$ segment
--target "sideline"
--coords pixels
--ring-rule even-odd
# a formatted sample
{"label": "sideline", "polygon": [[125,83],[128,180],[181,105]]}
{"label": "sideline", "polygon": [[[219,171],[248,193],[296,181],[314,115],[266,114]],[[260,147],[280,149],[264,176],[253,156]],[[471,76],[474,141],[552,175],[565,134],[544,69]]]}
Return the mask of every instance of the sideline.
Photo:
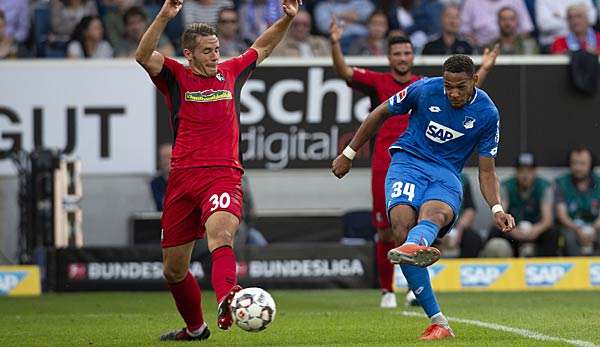
{"label": "sideline", "polygon": [[[523,336],[532,339],[543,341],[556,342],[560,342],[569,344],[580,347],[600,347],[600,346],[588,341],[576,340],[550,336],[526,329],[516,328],[477,320],[465,319],[453,317],[447,317],[448,321],[472,325],[493,330],[501,331]],[[400,313],[404,316],[415,317],[421,317],[425,318],[425,315],[421,313],[410,311],[403,311]]]}

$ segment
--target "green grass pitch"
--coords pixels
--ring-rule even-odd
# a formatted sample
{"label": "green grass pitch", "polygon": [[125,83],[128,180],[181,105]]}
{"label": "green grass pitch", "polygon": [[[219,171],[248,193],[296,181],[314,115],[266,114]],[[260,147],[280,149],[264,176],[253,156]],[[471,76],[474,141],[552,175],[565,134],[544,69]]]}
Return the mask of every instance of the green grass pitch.
{"label": "green grass pitch", "polygon": [[[456,346],[566,346],[566,342],[536,340],[512,333],[451,321],[451,325],[457,335],[456,339],[433,342],[418,342],[417,338],[429,322],[423,317],[403,316],[402,311],[422,312],[418,308],[379,309],[379,293],[374,290],[310,290],[280,291],[272,290],[272,294],[277,303],[277,317],[268,329],[259,333],[248,333],[234,327],[229,331],[221,331],[216,327],[215,318],[216,305],[213,292],[205,292],[203,296],[203,309],[213,336],[205,342],[183,343],[217,346],[414,346],[419,345]],[[157,341],[162,332],[184,326],[168,293],[114,293],[51,294],[36,298],[0,298],[0,346],[161,346],[174,344]],[[580,341],[582,346],[600,345],[600,292],[539,292],[517,293],[481,293],[452,293],[438,294],[444,313],[451,318],[474,320],[523,329],[546,336]],[[403,295],[398,294],[399,302],[403,302]]]}

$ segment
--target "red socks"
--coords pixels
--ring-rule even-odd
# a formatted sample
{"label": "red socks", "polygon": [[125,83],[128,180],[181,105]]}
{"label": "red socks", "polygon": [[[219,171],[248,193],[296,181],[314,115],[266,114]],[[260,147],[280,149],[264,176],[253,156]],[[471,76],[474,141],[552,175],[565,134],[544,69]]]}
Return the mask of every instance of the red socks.
{"label": "red socks", "polygon": [[211,281],[218,303],[229,293],[233,286],[237,284],[236,265],[236,261],[233,249],[229,246],[221,246],[211,252],[212,268]]}
{"label": "red socks", "polygon": [[201,297],[200,288],[194,276],[188,271],[188,273],[184,280],[178,283],[173,284],[169,283],[168,285],[180,314],[186,323],[187,327],[189,331],[197,331],[204,323],[201,306]]}
{"label": "red socks", "polygon": [[392,283],[393,282],[394,266],[388,259],[387,256],[388,251],[392,249],[396,246],[395,242],[385,242],[378,240],[376,243],[376,261],[380,285],[382,290],[390,292],[393,292]]}

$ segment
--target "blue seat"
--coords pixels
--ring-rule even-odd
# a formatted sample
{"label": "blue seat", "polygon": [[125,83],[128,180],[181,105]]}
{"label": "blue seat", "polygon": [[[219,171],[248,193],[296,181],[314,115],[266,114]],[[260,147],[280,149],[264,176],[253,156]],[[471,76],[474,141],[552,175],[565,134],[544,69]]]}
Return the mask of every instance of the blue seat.
{"label": "blue seat", "polygon": [[347,244],[359,244],[373,241],[376,233],[376,228],[372,225],[371,214],[371,210],[359,210],[355,211],[346,212],[342,217],[343,236],[342,243]]}

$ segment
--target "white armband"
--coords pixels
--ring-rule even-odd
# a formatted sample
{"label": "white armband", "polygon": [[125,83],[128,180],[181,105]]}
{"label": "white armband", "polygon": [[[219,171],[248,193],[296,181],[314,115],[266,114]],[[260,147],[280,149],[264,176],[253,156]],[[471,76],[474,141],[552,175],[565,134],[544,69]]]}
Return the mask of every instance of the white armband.
{"label": "white armband", "polygon": [[493,215],[494,215],[499,212],[504,212],[504,210],[501,204],[495,204],[491,209]]}
{"label": "white armband", "polygon": [[346,157],[351,160],[353,160],[356,154],[356,151],[354,150],[349,146],[348,146],[343,150],[342,154]]}

